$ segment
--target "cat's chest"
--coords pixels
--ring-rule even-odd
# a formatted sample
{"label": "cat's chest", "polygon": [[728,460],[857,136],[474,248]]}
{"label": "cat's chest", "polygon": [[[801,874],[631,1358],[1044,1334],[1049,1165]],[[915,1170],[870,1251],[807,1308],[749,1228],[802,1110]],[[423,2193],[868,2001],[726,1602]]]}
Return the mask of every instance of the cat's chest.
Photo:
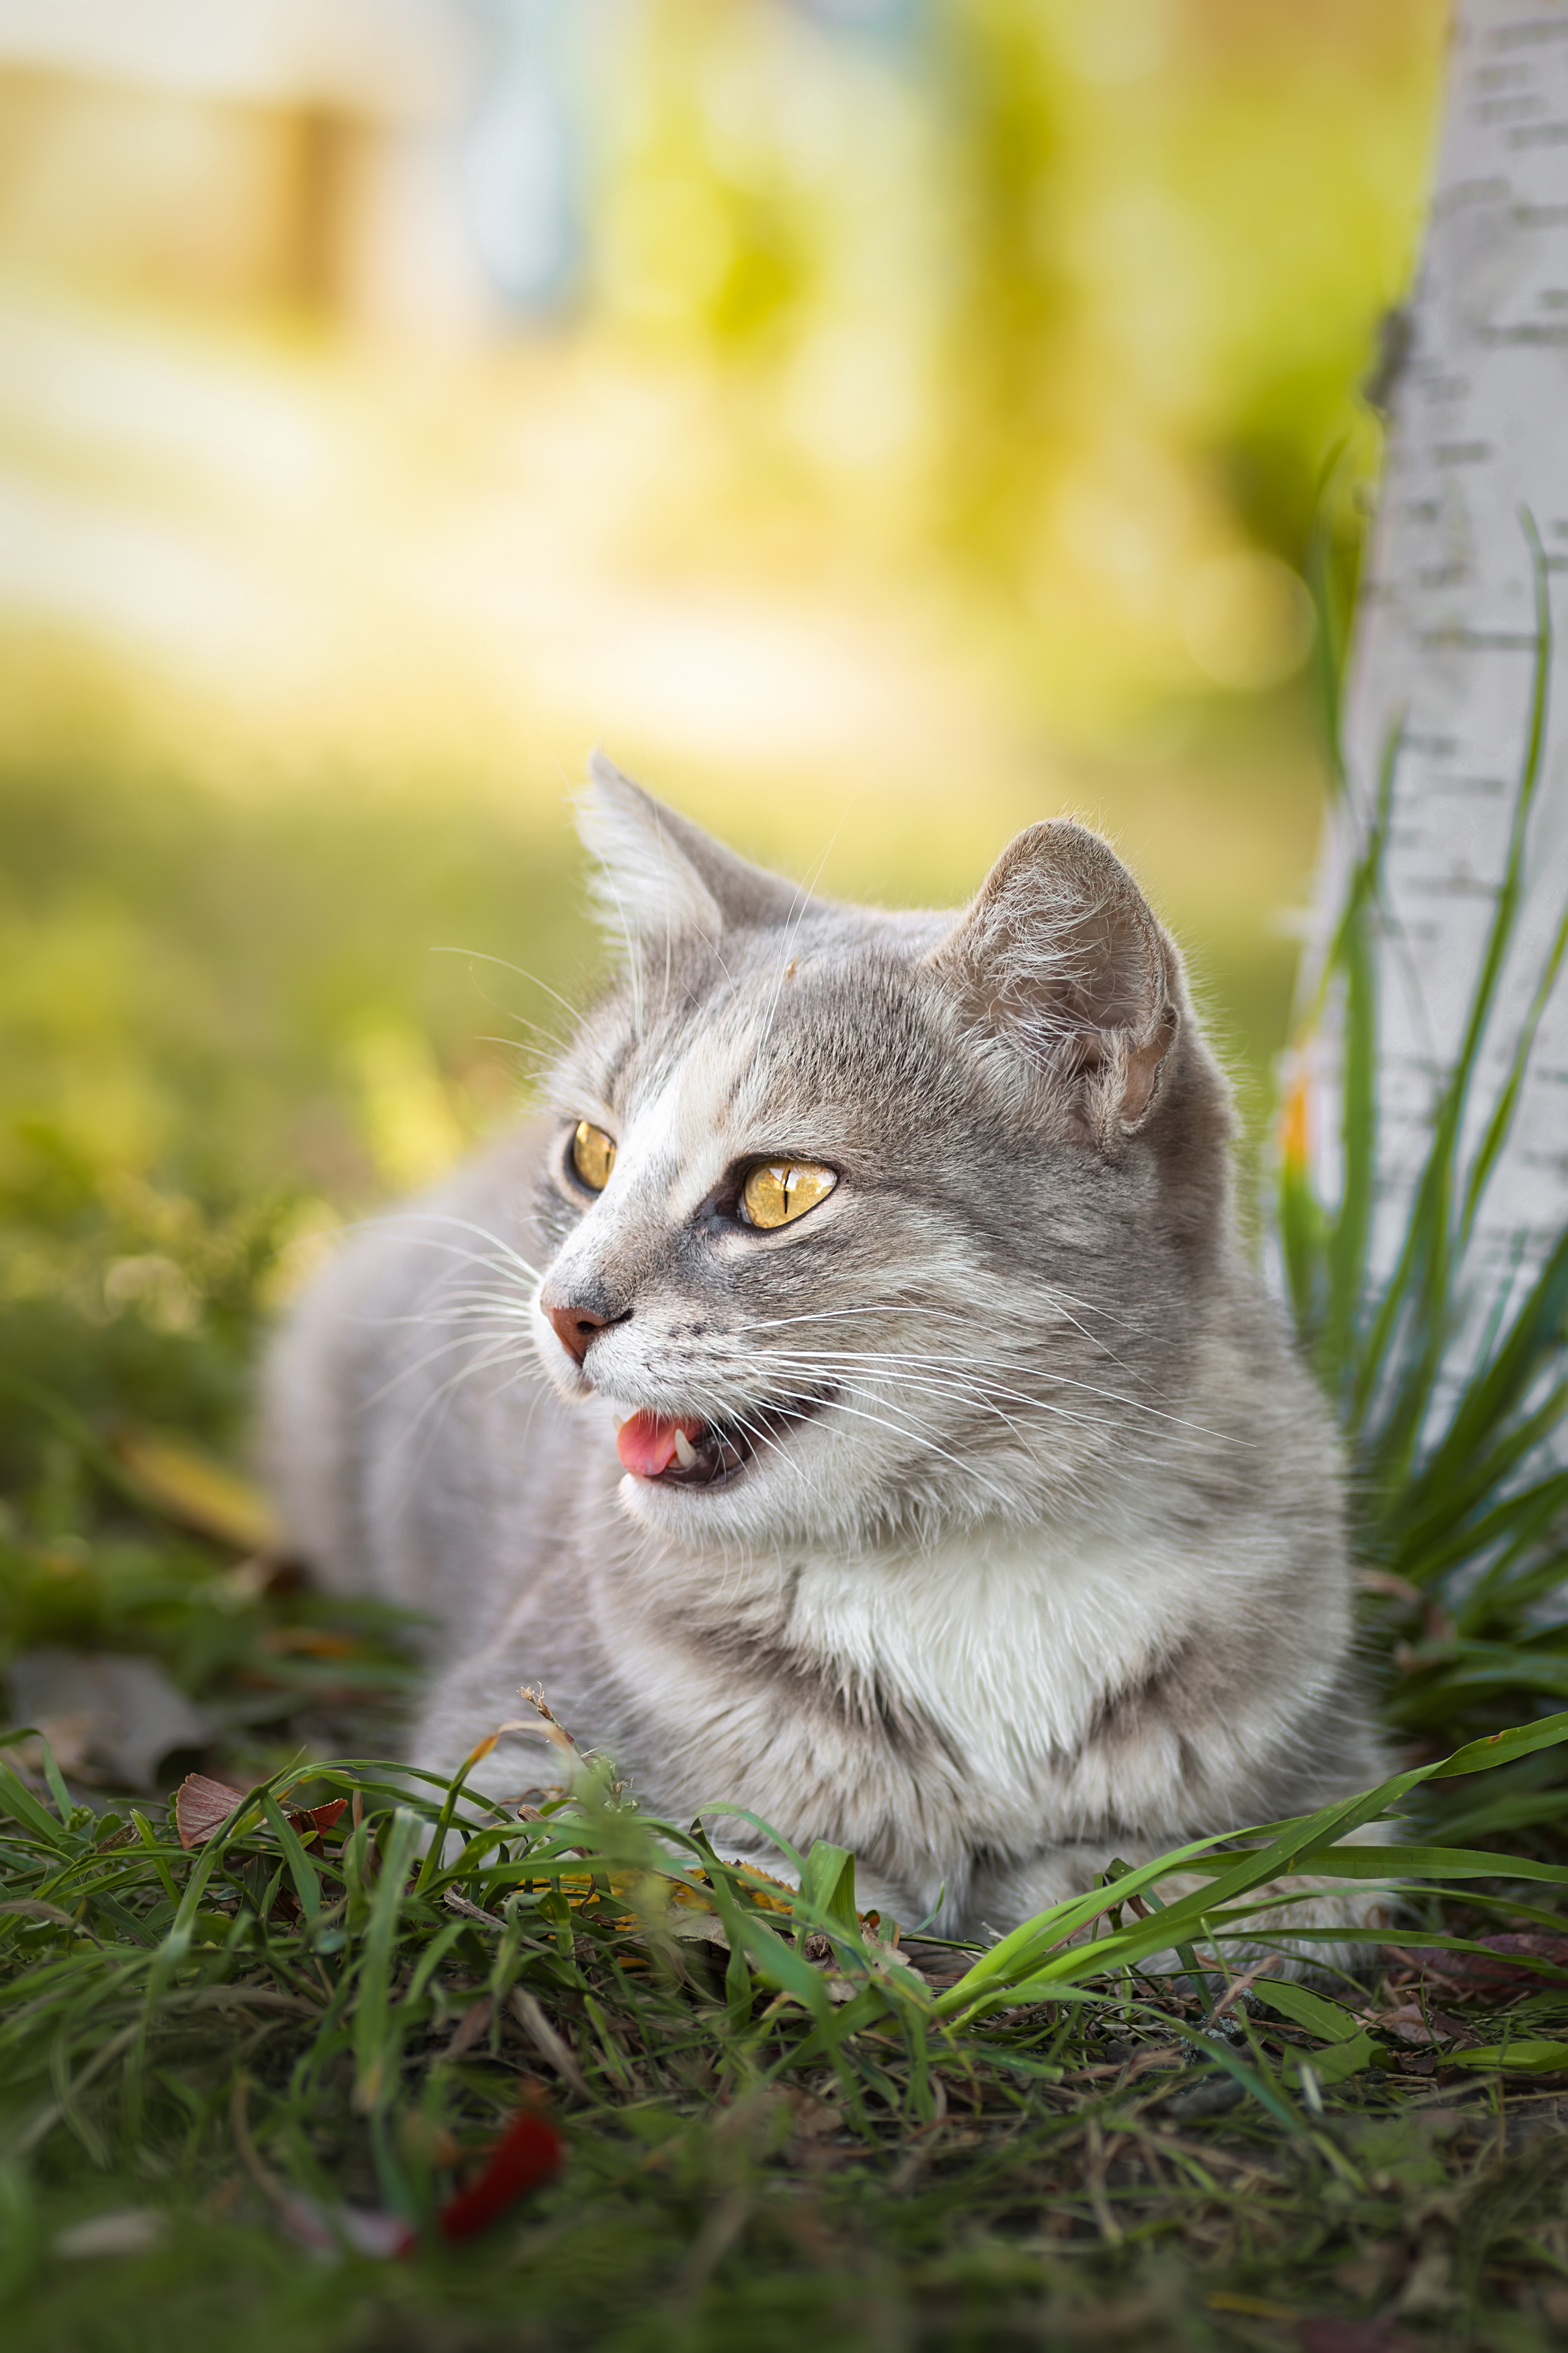
{"label": "cat's chest", "polygon": [[954,1539],[921,1556],[895,1562],[806,1560],[795,1580],[787,1627],[789,1643],[849,1680],[869,1682],[926,1719],[974,1775],[1033,1799],[1044,1776],[1059,1777],[1108,1701],[1146,1674],[1177,1631],[1187,1565],[1153,1557],[1146,1541],[1135,1546],[1102,1535],[1068,1545],[1032,1532]]}

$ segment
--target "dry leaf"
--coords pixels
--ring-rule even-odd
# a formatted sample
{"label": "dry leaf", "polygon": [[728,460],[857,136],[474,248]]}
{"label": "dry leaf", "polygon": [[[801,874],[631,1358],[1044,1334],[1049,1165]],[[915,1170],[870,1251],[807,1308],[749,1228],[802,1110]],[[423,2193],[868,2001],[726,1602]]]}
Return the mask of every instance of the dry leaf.
{"label": "dry leaf", "polygon": [[447,1907],[463,1917],[473,1920],[497,1931],[503,1930],[505,1924],[501,1919],[464,1897],[455,1888],[447,1887],[443,1892],[443,1900]]}
{"label": "dry leaf", "polygon": [[98,2256],[113,2256],[144,2253],[158,2244],[165,2233],[167,2217],[155,2209],[132,2208],[101,2213],[57,2233],[51,2246],[55,2255],[68,2261]]}
{"label": "dry leaf", "polygon": [[785,2097],[793,2112],[792,2133],[797,2139],[809,2140],[832,2137],[845,2128],[845,2118],[837,2107],[801,2089],[785,2093]]}
{"label": "dry leaf", "polygon": [[[156,1787],[160,1762],[174,1751],[205,1748],[216,1728],[150,1659],[45,1648],[17,1655],[6,1669],[15,1722],[37,1726],[82,1777],[139,1790]],[[61,1735],[58,1746],[49,1726]]]}
{"label": "dry leaf", "polygon": [[177,1440],[143,1432],[121,1434],[114,1450],[137,1483],[165,1515],[245,1555],[268,1553],[279,1547],[281,1534],[263,1496],[248,1481],[222,1462]]}
{"label": "dry leaf", "polygon": [[[181,1785],[174,1798],[175,1822],[182,1846],[187,1850],[208,1840],[229,1820],[254,1791],[236,1788],[199,1773],[191,1773]],[[289,1812],[286,1820],[306,1841],[334,1827],[349,1806],[347,1799],[336,1799],[313,1809]]]}
{"label": "dry leaf", "polygon": [[537,2050],[580,2097],[592,2098],[576,2058],[557,2030],[550,2023],[536,1998],[521,1988],[513,1988],[509,2005]]}
{"label": "dry leaf", "polygon": [[289,1814],[287,1818],[293,1828],[306,1840],[332,1829],[348,1809],[349,1799],[342,1798],[328,1801],[315,1808]]}
{"label": "dry leaf", "polygon": [[373,2258],[392,2259],[409,2253],[416,2243],[415,2232],[400,2219],[380,2211],[346,2206],[327,2209],[305,2196],[289,2195],[279,2204],[279,2218],[291,2237],[313,2253],[332,2261],[341,2256],[345,2243],[355,2252]]}
{"label": "dry leaf", "polygon": [[355,1639],[348,1635],[306,1626],[284,1626],[268,1630],[261,1636],[261,1648],[275,1654],[338,1659],[353,1656],[358,1648]]}
{"label": "dry leaf", "polygon": [[174,1795],[175,1821],[181,1845],[186,1851],[205,1841],[236,1813],[250,1793],[195,1772],[187,1776]]}
{"label": "dry leaf", "polygon": [[705,1942],[727,1952],[731,1949],[729,1936],[721,1920],[715,1913],[693,1909],[673,1908],[652,1926],[651,1932],[679,1941]]}
{"label": "dry leaf", "polygon": [[493,1999],[486,1993],[469,2006],[458,2021],[447,2048],[446,2058],[455,2059],[464,2054],[488,2032],[493,2014]]}
{"label": "dry leaf", "polygon": [[[1475,1940],[1486,1947],[1484,1952],[1443,1952],[1432,1955],[1424,1964],[1432,1976],[1495,1992],[1531,1989],[1545,1990],[1568,1973],[1568,1936],[1553,1932],[1526,1931],[1498,1933]],[[1530,1967],[1531,1961],[1546,1963],[1546,1968]],[[1423,1966],[1415,1955],[1409,1957],[1413,1966]]]}

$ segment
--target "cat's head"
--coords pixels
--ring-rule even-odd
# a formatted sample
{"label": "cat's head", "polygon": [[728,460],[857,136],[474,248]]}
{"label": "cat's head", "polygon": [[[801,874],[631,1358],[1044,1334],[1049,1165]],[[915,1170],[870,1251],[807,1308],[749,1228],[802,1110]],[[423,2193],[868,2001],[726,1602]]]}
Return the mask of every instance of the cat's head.
{"label": "cat's head", "polygon": [[598,1400],[605,1441],[627,1467],[622,1498],[634,1517],[694,1545],[863,1544],[995,1515],[1024,1521],[1093,1496],[1164,1443],[1229,1226],[1226,1087],[1194,1025],[1177,950],[1105,841],[1072,821],[1035,825],[1015,839],[963,913],[892,913],[832,903],[745,863],[596,758],[583,821],[622,971],[550,1078],[555,1128],[537,1214],[546,1254],[532,1319],[543,1368],[564,1398]]}

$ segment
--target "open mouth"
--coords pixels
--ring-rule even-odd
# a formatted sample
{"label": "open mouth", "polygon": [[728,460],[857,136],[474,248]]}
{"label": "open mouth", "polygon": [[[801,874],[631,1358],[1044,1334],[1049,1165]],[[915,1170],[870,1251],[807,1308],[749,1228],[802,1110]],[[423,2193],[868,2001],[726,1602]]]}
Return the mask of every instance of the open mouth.
{"label": "open mouth", "polygon": [[616,1450],[623,1466],[636,1478],[672,1487],[708,1488],[731,1483],[743,1473],[761,1449],[778,1445],[795,1428],[816,1412],[826,1398],[824,1395],[795,1400],[787,1408],[759,1405],[749,1409],[743,1419],[708,1421],[696,1417],[662,1417],[646,1409],[633,1414],[619,1427]]}

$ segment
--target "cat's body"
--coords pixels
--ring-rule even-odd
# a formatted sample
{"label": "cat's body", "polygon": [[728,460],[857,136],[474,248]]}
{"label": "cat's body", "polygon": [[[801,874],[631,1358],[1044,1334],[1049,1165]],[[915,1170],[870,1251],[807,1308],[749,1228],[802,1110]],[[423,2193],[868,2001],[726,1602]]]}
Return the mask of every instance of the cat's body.
{"label": "cat's body", "polygon": [[[292,1540],[331,1584],[380,1592],[439,1618],[435,1683],[413,1757],[449,1771],[538,1684],[583,1745],[610,1751],[648,1810],[674,1819],[729,1799],[801,1845],[824,1836],[858,1852],[866,1887],[903,1919],[997,1928],[1180,1838],[1305,1810],[1377,1778],[1379,1757],[1351,1671],[1352,1617],[1336,1451],[1322,1408],[1237,1243],[1228,1183],[1228,1093],[1191,1017],[1175,951],[1104,845],[1073,826],[1037,827],[1013,845],[964,918],[828,907],[758,874],[601,767],[592,833],[628,936],[628,969],[553,1075],[554,1113],[351,1247],[308,1298],[273,1356],[268,1447]],[[535,1738],[508,1735],[475,1776],[496,1795],[552,1778]],[[751,1219],[749,1174],[796,1170],[821,1198],[784,1223]]]}

